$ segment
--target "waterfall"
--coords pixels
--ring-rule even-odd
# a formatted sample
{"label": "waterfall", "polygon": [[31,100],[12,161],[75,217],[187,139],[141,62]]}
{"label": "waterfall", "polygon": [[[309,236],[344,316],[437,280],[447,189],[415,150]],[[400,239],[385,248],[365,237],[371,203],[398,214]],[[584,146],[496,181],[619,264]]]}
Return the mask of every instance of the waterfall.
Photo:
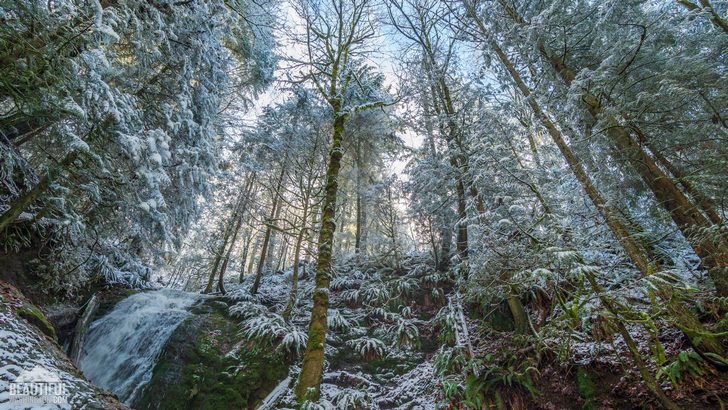
{"label": "waterfall", "polygon": [[188,309],[201,295],[165,289],[156,291],[137,293],[125,299],[116,305],[112,311],[91,324],[80,356],[79,367],[90,382],[114,392],[125,404],[131,404],[151,377],[156,360],[173,331],[190,315]]}

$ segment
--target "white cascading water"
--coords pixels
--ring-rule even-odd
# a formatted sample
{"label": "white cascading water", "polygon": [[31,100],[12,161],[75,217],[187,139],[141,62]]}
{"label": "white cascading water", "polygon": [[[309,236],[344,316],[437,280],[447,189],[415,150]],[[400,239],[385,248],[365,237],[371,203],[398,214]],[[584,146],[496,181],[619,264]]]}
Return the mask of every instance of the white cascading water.
{"label": "white cascading water", "polygon": [[114,393],[126,404],[131,404],[151,377],[156,360],[173,331],[190,315],[189,307],[200,299],[201,295],[164,289],[156,291],[137,293],[119,302],[112,311],[90,325],[78,365],[88,380]]}

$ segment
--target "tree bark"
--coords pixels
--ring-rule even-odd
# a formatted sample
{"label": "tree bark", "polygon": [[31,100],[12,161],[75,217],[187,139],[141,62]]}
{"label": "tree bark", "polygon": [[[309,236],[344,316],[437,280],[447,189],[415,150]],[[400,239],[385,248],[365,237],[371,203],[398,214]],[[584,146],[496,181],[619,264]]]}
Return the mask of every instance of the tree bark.
{"label": "tree bark", "polygon": [[[588,111],[594,119],[604,115],[610,125],[605,131],[618,150],[637,172],[653,193],[660,204],[670,215],[675,223],[687,239],[705,267],[714,283],[719,296],[728,296],[728,241],[721,237],[715,239],[695,232],[710,229],[715,219],[721,220],[708,201],[696,188],[683,185],[699,204],[702,203],[708,219],[662,170],[631,135],[629,131],[611,114],[606,112],[600,100],[589,91],[585,91],[582,99]],[[539,51],[566,85],[570,87],[576,76],[575,71],[569,67],[564,59],[555,53],[544,42],[538,44]],[[501,0],[500,3],[508,15],[518,24],[526,24],[525,20],[511,7],[505,1]],[[640,136],[638,132],[638,139],[647,139],[644,135]],[[651,150],[655,155],[660,153],[655,150]],[[672,173],[676,178],[681,179],[678,175]],[[665,160],[665,165],[670,164]],[[679,174],[676,168],[672,167]]]}
{"label": "tree bark", "polygon": [[528,334],[532,334],[532,326],[530,322],[530,319],[515,289],[511,289],[507,299],[508,306],[514,321],[514,328],[516,333],[525,335]]}
{"label": "tree bark", "polygon": [[334,117],[332,144],[329,156],[329,162],[327,167],[325,193],[318,246],[318,258],[316,267],[315,284],[313,295],[313,305],[308,333],[308,340],[299,379],[295,389],[295,394],[300,403],[306,399],[317,400],[320,394],[320,386],[322,378],[327,326],[327,316],[329,301],[330,269],[331,271],[333,242],[336,225],[335,221],[338,186],[338,177],[341,166],[341,160],[343,155],[342,140],[346,117],[340,113],[341,107],[333,104]]}
{"label": "tree bark", "polygon": [[224,278],[231,256],[232,251],[236,244],[238,235],[243,223],[243,218],[247,211],[247,207],[250,201],[250,197],[253,193],[253,187],[256,175],[254,172],[250,177],[243,193],[241,208],[238,213],[233,232],[233,235],[224,258],[222,266],[219,273],[218,285],[218,289],[222,294],[226,293],[224,286]]}
{"label": "tree bark", "polygon": [[250,247],[252,241],[252,237],[247,233],[251,233],[249,229],[246,229],[246,235],[245,244],[241,256],[240,269],[238,283],[242,283],[246,272],[246,264]]}
{"label": "tree bark", "polygon": [[[470,0],[462,0],[469,15],[477,25],[479,30],[512,78],[532,109],[535,115],[546,129],[566,160],[569,166],[593,203],[630,258],[643,275],[649,276],[657,269],[647,255],[646,251],[632,236],[627,226],[615,210],[609,207],[585,171],[578,158],[565,141],[561,133],[542,109],[504,51],[500,47],[488,34],[487,30],[477,15]],[[708,333],[699,331],[703,328],[695,317],[683,306],[681,301],[671,301],[669,289],[659,289],[658,294],[665,302],[677,320],[681,321],[680,327],[691,329],[695,332]],[[721,355],[723,354],[722,346],[714,337],[706,336],[695,343],[702,349]],[[690,333],[684,331],[689,337]]]}
{"label": "tree bark", "polygon": [[291,289],[286,307],[281,315],[287,323],[297,299],[299,268],[300,254],[304,237],[307,230],[306,225],[308,209],[308,198],[306,198],[302,212],[301,227],[296,238],[294,250],[293,264],[292,281]]}

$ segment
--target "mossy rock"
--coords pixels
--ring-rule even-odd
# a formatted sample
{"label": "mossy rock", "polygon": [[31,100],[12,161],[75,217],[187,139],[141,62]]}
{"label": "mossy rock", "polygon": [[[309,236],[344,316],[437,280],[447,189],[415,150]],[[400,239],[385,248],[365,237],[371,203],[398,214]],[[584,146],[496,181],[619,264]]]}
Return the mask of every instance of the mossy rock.
{"label": "mossy rock", "polygon": [[102,317],[111,311],[119,302],[141,291],[133,289],[125,287],[115,286],[98,293],[99,303],[91,321],[92,322]]}
{"label": "mossy rock", "polygon": [[190,309],[193,315],[186,319],[172,334],[153,371],[152,378],[140,396],[132,405],[137,409],[239,409],[254,408],[288,373],[289,363],[272,349],[266,350],[250,345],[236,346],[241,340],[237,323],[227,315],[227,306],[222,301],[210,298]]}
{"label": "mossy rock", "polygon": [[57,341],[56,333],[54,328],[43,312],[35,306],[26,302],[16,310],[17,315],[26,320],[52,339]]}
{"label": "mossy rock", "polygon": [[492,329],[504,332],[511,332],[515,330],[515,322],[506,302],[504,301],[495,309],[485,317],[485,321],[489,324]]}

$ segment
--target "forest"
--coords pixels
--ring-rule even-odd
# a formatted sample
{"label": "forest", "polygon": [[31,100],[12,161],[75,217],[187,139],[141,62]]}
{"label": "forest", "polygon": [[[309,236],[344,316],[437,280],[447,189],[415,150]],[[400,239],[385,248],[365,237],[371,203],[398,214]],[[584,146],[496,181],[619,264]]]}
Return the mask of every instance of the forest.
{"label": "forest", "polygon": [[410,409],[724,409],[728,397],[728,0],[0,0],[0,409]]}

